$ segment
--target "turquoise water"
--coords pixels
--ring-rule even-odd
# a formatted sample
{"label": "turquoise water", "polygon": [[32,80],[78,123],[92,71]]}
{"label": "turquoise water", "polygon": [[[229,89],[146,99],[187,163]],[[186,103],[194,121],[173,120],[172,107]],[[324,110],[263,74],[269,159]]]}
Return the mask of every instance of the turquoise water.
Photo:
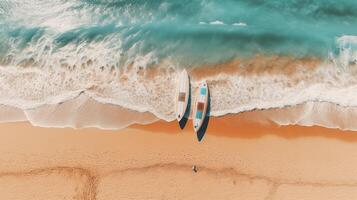
{"label": "turquoise water", "polygon": [[37,44],[39,39],[47,37],[48,42],[43,48],[42,54],[51,48],[51,52],[58,51],[69,45],[84,45],[108,40],[112,41],[105,48],[123,54],[122,63],[134,55],[145,55],[153,51],[159,60],[169,58],[185,66],[206,63],[214,63],[226,61],[235,57],[249,57],[257,54],[272,55],[290,55],[298,57],[315,56],[323,58],[327,57],[329,51],[335,51],[337,38],[343,35],[357,35],[357,0],[272,0],[268,1],[264,0],[168,0],[81,0],[68,2],[64,0],[49,1],[12,1],[0,0],[0,59],[4,62],[9,59],[16,64],[20,63],[22,58],[28,56],[28,52],[22,50],[29,46]]}
{"label": "turquoise water", "polygon": [[[77,126],[76,113],[81,111],[84,95],[98,102],[122,107],[125,112],[117,115],[126,116],[125,111],[135,112],[119,126],[113,126],[111,121],[99,119],[102,115],[98,109],[98,115],[88,116],[88,123],[92,126],[106,128],[123,127],[133,123],[149,123],[143,118],[142,112],[147,112],[155,118],[171,121],[175,119],[175,95],[177,75],[185,68],[190,76],[192,99],[199,93],[198,86],[202,79],[207,80],[210,96],[210,115],[219,116],[231,113],[247,112],[252,110],[290,107],[311,102],[328,102],[332,105],[342,105],[345,109],[357,106],[357,0],[351,0],[224,0],[31,0],[0,0],[0,105],[12,106],[24,110],[31,123],[48,126]],[[328,116],[322,120],[320,114],[310,118],[304,111],[279,120],[270,119],[281,125],[303,123],[308,125],[323,124],[327,127],[339,127],[357,130],[357,126],[330,123]],[[81,100],[70,107],[71,111],[63,121],[55,121],[30,111],[44,105],[60,105],[79,96]],[[206,67],[244,58],[242,62],[230,62],[228,66],[237,69],[234,73],[218,67],[205,74]],[[323,106],[318,109],[306,107],[306,112],[317,113],[328,113],[330,109]],[[49,110],[50,115],[56,112]],[[352,118],[346,114],[346,119]]]}

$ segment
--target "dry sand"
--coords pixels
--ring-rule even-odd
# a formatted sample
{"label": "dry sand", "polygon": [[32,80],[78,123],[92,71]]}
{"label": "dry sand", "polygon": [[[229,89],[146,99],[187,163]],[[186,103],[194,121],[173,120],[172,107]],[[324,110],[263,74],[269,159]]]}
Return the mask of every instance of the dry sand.
{"label": "dry sand", "polygon": [[[247,121],[242,115],[221,118],[212,118],[203,141],[199,143],[192,131],[192,124],[188,123],[184,131],[180,130],[176,123],[158,122],[151,125],[135,126],[119,131],[107,131],[96,129],[76,129],[43,128],[33,127],[27,123],[12,123],[0,124],[0,199],[22,200],[77,199],[104,200],[119,199],[265,199],[354,199],[357,194],[357,133],[316,127],[285,126],[281,127],[270,124],[263,125]],[[196,164],[199,172],[195,173],[190,168]]]}

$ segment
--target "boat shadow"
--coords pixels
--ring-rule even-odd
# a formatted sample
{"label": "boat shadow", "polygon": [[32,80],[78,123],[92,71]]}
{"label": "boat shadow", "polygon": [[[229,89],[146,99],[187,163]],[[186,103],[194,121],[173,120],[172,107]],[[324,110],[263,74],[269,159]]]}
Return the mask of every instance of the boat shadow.
{"label": "boat shadow", "polygon": [[191,83],[189,83],[189,91],[188,104],[185,112],[183,118],[179,121],[179,125],[181,129],[184,129],[188,121],[191,109],[191,96],[192,98],[191,91]]}
{"label": "boat shadow", "polygon": [[210,116],[211,106],[211,100],[209,92],[208,94],[208,101],[207,110],[203,123],[201,127],[197,132],[196,134],[197,136],[198,141],[201,142],[206,133],[209,122],[210,117],[208,116]]}

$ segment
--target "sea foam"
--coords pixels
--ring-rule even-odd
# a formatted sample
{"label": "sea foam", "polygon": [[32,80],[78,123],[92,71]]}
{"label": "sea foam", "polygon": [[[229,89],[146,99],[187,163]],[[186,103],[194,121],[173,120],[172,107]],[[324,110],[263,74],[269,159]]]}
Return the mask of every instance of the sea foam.
{"label": "sea foam", "polygon": [[[335,21],[334,12],[324,13],[324,17],[316,17],[315,9],[307,8],[307,16],[303,18],[295,12],[301,8],[290,2],[259,5],[248,4],[237,1],[213,1],[209,5],[195,0],[181,5],[166,1],[153,1],[143,4],[137,4],[127,1],[118,3],[110,1],[25,1],[16,0],[0,2],[0,36],[0,105],[11,108],[6,110],[14,116],[7,119],[3,111],[0,121],[17,121],[28,120],[37,126],[122,128],[134,123],[149,123],[159,119],[171,122],[174,118],[176,77],[185,67],[191,76],[192,94],[194,95],[199,81],[206,79],[210,88],[212,117],[258,110],[283,109],[307,105],[301,108],[310,115],[292,116],[285,119],[271,115],[271,120],[279,124],[319,125],[354,130],[354,125],[341,123],[333,124],[328,120],[322,120],[310,110],[324,113],[323,109],[336,109],[338,113],[345,113],[357,106],[357,39],[350,27],[356,21],[349,16],[341,16]],[[125,119],[115,116],[123,123],[113,122],[108,118],[87,118],[83,122],[83,112],[79,105],[95,105],[93,102],[113,108],[117,106],[118,113],[134,112],[136,117]],[[283,14],[265,15],[273,10],[281,10],[286,6],[291,6]],[[324,31],[327,21],[334,31]],[[345,32],[351,34],[336,38],[336,44],[333,44],[335,37]],[[135,122],[140,115],[150,117]],[[248,26],[245,22],[250,23],[254,16],[254,26]],[[228,25],[247,26],[244,28],[235,28]],[[318,2],[316,6],[320,8],[326,4]],[[158,8],[168,12],[156,12]],[[57,114],[52,118],[50,110]],[[188,15],[189,11],[194,11],[194,15]],[[348,10],[351,6],[342,6]],[[225,69],[226,64],[232,69]],[[342,19],[347,23],[339,23]]]}
{"label": "sea foam", "polygon": [[[46,105],[53,105],[58,110],[65,106],[58,106],[65,102],[69,102],[84,95],[99,103],[111,105],[141,113],[152,113],[154,117],[137,123],[146,123],[160,119],[168,121],[174,120],[174,94],[177,74],[181,72],[179,68],[169,61],[159,63],[154,53],[136,57],[125,69],[118,69],[109,65],[103,65],[104,61],[96,59],[90,60],[90,52],[85,52],[82,58],[69,64],[56,68],[47,67],[41,70],[34,67],[26,68],[13,66],[0,68],[1,97],[0,104],[14,107],[24,110],[27,117],[33,124],[44,126],[56,126],[56,120],[52,120],[48,113],[44,119],[39,113],[49,112],[39,108]],[[242,61],[238,64],[233,64],[236,72],[218,70],[212,74],[204,75],[206,68],[196,68],[202,73],[191,74],[192,96],[196,92],[198,82],[202,79],[206,79],[210,87],[211,109],[211,116],[219,116],[257,110],[262,110],[288,107],[307,104],[303,109],[308,113],[311,108],[311,102],[322,114],[327,106],[319,106],[328,103],[345,109],[335,109],[337,113],[343,113],[349,108],[357,107],[357,83],[355,65],[349,62],[343,69],[335,65],[344,61],[346,54],[336,54],[333,61],[302,61],[292,58],[269,58],[259,57]],[[299,119],[291,118],[282,119],[272,116],[272,120],[279,124],[321,125],[328,127],[340,127],[335,124],[322,123],[321,118],[311,112],[305,119],[303,114]],[[87,119],[88,123],[83,126],[93,126],[113,129],[114,125],[103,123],[99,126],[94,123],[93,119]],[[67,125],[72,123],[63,119],[58,120],[58,126],[80,126],[82,125]],[[64,114],[70,119],[79,113],[77,108],[71,113]],[[136,122],[134,117],[132,122],[127,121],[116,127],[121,128]],[[355,126],[340,125],[345,129],[355,129]],[[259,63],[265,63],[265,68],[258,67]],[[341,39],[338,44],[349,47],[344,39],[344,44],[340,44]],[[154,64],[156,67],[147,67]],[[349,52],[348,56],[355,54]],[[42,110],[38,112],[32,110]]]}

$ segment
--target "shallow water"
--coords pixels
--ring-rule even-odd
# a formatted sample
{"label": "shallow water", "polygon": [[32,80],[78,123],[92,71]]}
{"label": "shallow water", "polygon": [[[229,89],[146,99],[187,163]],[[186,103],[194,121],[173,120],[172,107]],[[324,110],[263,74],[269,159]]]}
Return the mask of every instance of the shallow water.
{"label": "shallow water", "polygon": [[1,0],[0,5],[0,87],[0,104],[30,110],[48,104],[56,105],[84,94],[101,103],[115,105],[138,112],[150,112],[158,118],[170,121],[174,119],[174,96],[176,75],[185,67],[190,74],[194,93],[198,81],[204,78],[208,81],[211,93],[211,115],[216,116],[259,109],[280,108],[311,102],[327,102],[345,107],[357,106],[356,68],[357,62],[357,2],[352,0],[334,1],[311,0],[307,1],[265,1],[261,0],[221,1],[216,0],[180,1],[157,0],[153,1],[95,0],[68,1],[60,0],[24,1],[12,0]]}

